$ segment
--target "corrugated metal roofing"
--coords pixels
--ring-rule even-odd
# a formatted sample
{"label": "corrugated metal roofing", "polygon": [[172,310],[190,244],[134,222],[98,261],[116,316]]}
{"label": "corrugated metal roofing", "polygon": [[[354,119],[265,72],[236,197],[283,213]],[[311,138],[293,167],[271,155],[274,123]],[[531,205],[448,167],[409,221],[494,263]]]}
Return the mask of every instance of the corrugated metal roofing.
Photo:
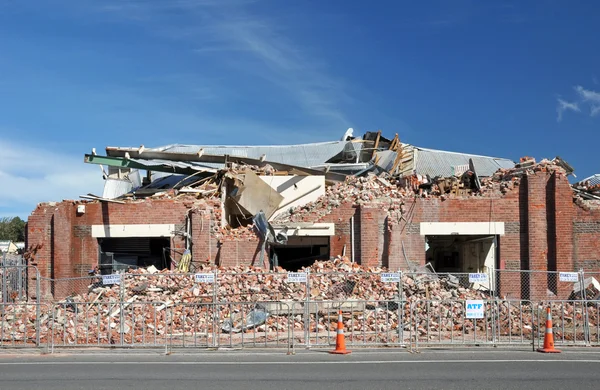
{"label": "corrugated metal roofing", "polygon": [[151,149],[151,150],[175,153],[197,153],[200,149],[204,149],[204,153],[210,155],[226,155],[258,159],[265,154],[265,160],[268,161],[303,167],[309,167],[323,164],[332,157],[342,152],[349,141],[334,141],[320,143],[292,145],[250,146],[215,146],[183,145],[177,144]]}
{"label": "corrugated metal roofing", "polygon": [[454,175],[454,168],[461,165],[469,164],[469,159],[472,159],[478,176],[492,176],[499,168],[513,168],[515,163],[508,159],[482,156],[437,150],[415,147],[416,173],[423,175],[448,177]]}
{"label": "corrugated metal roofing", "polygon": [[600,183],[600,174],[595,174],[591,176],[582,180],[582,182],[590,181],[590,185],[599,185]]}
{"label": "corrugated metal roofing", "polygon": [[129,192],[133,189],[133,185],[131,181],[127,180],[109,178],[105,180],[103,193],[101,197],[108,199],[114,199]]}

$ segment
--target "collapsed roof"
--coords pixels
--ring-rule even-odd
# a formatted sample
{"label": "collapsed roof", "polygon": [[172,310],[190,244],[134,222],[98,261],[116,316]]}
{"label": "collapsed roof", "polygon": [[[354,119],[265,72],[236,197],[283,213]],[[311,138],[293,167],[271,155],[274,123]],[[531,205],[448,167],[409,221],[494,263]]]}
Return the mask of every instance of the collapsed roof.
{"label": "collapsed roof", "polygon": [[[353,137],[353,132],[350,128],[341,140],[337,141],[292,145],[242,146],[213,146],[176,144],[153,148],[139,147],[106,147],[106,156],[96,155],[95,151],[85,155],[85,162],[108,166],[111,180],[107,180],[104,197],[112,198],[160,179],[160,188],[167,188],[179,182],[181,175],[201,177],[203,173],[210,175],[232,163],[260,167],[267,167],[294,175],[324,175],[327,182],[343,182],[348,175],[360,176],[370,172],[378,173],[387,172],[392,175],[419,175],[433,177],[444,177],[457,176],[469,170],[475,171],[479,177],[490,177],[500,168],[508,169],[514,167],[515,163],[509,159],[428,149],[401,143],[397,134],[391,140],[382,136],[380,132],[368,132],[360,137]],[[136,169],[151,172],[145,183],[138,179]],[[176,174],[176,178],[164,179],[165,174]]]}

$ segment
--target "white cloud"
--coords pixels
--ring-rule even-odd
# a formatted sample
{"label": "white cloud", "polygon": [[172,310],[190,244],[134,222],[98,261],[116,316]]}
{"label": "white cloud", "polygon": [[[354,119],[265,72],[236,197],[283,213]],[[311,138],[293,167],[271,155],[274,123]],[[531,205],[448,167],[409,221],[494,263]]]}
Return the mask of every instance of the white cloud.
{"label": "white cloud", "polygon": [[558,97],[557,102],[558,104],[556,110],[557,108],[557,121],[561,122],[563,115],[564,112],[570,110],[575,112],[579,112],[581,111],[577,103],[573,102],[568,102]]}
{"label": "white cloud", "polygon": [[[244,72],[267,81],[281,89],[299,104],[301,109],[314,117],[320,117],[341,128],[350,124],[341,108],[341,103],[351,99],[345,91],[344,83],[326,71],[324,64],[319,64],[319,58],[303,48],[299,42],[293,39],[286,25],[257,14],[245,6],[254,2],[246,0],[174,0],[169,2],[155,1],[105,2],[99,8],[92,6],[92,10],[99,11],[103,14],[136,23],[168,39],[181,40],[195,46],[194,52],[200,55],[213,56],[220,53],[227,54],[223,62],[237,72]],[[182,19],[175,15],[186,15]]]}
{"label": "white cloud", "polygon": [[79,195],[83,195],[89,193],[102,194],[103,184],[100,168],[83,162],[83,155],[71,155],[38,147],[27,146],[0,138],[0,183],[2,190],[0,190],[0,206],[5,214],[17,215],[21,216],[24,210],[33,211],[38,203],[52,201],[60,201],[66,199],[79,199]]}
{"label": "white cloud", "polygon": [[590,90],[584,88],[584,87],[580,86],[576,86],[575,89],[578,94],[583,102],[593,102],[600,103],[600,93]]}
{"label": "white cloud", "polygon": [[[600,92],[586,88],[580,85],[573,86],[573,88],[577,95],[577,100],[570,102],[557,97],[557,121],[561,121],[565,112],[567,111],[582,112],[582,109],[589,109],[589,115],[594,118],[600,114]],[[594,76],[594,83],[597,82]]]}

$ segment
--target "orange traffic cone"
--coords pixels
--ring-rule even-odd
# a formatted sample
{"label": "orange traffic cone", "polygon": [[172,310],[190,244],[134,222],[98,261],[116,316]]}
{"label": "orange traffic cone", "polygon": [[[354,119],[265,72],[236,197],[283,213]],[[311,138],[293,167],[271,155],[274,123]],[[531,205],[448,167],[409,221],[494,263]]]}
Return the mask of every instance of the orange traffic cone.
{"label": "orange traffic cone", "polygon": [[536,349],[538,352],[547,353],[560,353],[561,351],[554,348],[553,328],[551,314],[551,310],[548,306],[547,311],[546,328],[545,332],[544,343],[543,348]]}
{"label": "orange traffic cone", "polygon": [[345,343],[345,339],[343,327],[342,311],[340,309],[339,313],[337,326],[336,345],[335,350],[329,352],[335,354],[350,354],[352,351],[346,350]]}

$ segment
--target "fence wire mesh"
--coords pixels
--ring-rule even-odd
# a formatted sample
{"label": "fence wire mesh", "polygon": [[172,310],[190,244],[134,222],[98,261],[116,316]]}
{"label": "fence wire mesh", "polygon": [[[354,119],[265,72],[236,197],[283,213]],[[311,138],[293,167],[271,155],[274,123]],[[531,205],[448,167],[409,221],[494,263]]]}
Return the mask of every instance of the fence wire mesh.
{"label": "fence wire mesh", "polygon": [[[502,270],[486,274],[416,272],[308,272],[304,273],[270,272],[227,273],[212,269],[199,274],[149,273],[144,270],[133,270],[108,283],[101,275],[61,279],[40,278],[37,269],[20,265],[2,265],[0,269],[3,304],[1,315],[2,346],[51,344],[58,347],[75,346],[132,346],[199,347],[283,345],[315,347],[335,344],[338,312],[342,311],[347,343],[354,346],[383,345],[489,344],[542,343],[544,338],[546,308],[551,307],[556,345],[600,345],[600,272],[554,272]],[[485,302],[484,316],[477,319],[467,318],[465,304],[469,299]]]}

